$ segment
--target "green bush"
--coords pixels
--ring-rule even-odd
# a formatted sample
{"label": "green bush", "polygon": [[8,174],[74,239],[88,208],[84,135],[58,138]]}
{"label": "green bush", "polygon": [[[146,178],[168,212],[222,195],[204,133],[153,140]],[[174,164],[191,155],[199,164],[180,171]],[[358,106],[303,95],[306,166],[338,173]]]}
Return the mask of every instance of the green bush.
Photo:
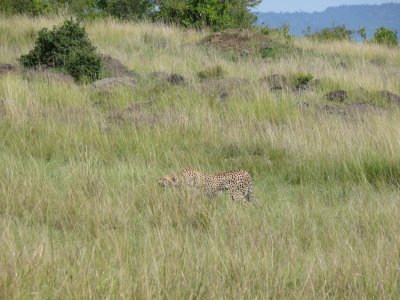
{"label": "green bush", "polygon": [[330,28],[324,28],[314,33],[311,33],[311,29],[309,28],[305,34],[306,37],[313,40],[322,41],[333,41],[348,40],[352,40],[352,36],[353,32],[342,25],[343,26],[337,26]]}
{"label": "green bush", "polygon": [[398,44],[398,39],[397,32],[384,27],[379,27],[376,31],[372,40],[373,42],[384,45],[391,46],[397,46]]}
{"label": "green bush", "polygon": [[17,0],[19,1],[11,0],[2,0],[0,3],[0,12],[8,14],[26,14],[34,16],[40,15],[48,13],[52,11],[54,7],[49,0]]}
{"label": "green bush", "polygon": [[296,88],[298,88],[306,86],[310,83],[313,79],[314,78],[312,74],[308,73],[297,73],[294,77],[294,83]]}
{"label": "green bush", "polygon": [[19,14],[40,15],[61,10],[78,16],[81,18],[92,18],[100,16],[112,16],[121,19],[139,19],[152,18],[156,20],[178,24],[187,27],[209,27],[215,30],[220,30],[228,28],[247,28],[252,26],[257,17],[250,11],[262,1],[260,0],[178,0],[67,0],[0,0],[0,11],[9,14]]}
{"label": "green bush", "polygon": [[91,81],[100,77],[101,69],[101,60],[99,56],[95,52],[91,51],[86,48],[82,49],[74,49],[67,58],[65,63],[65,68],[69,74],[73,77],[78,80],[84,80]]}
{"label": "green bush", "polygon": [[250,9],[260,3],[260,0],[232,0],[228,1],[214,0],[206,0],[202,1],[196,0],[165,0],[158,3],[158,10],[156,14],[156,18],[166,22],[174,23],[188,27],[209,27],[215,30],[220,30],[228,28],[250,28],[256,19],[255,15],[251,13]]}
{"label": "green bush", "polygon": [[20,56],[20,61],[24,67],[30,68],[37,66],[41,66],[57,68],[68,73],[77,80],[79,80],[84,77],[91,80],[95,80],[99,78],[101,71],[101,61],[90,41],[83,27],[80,27],[79,23],[72,20],[66,20],[62,26],[53,28],[53,30],[48,30],[46,27],[39,31],[38,38],[35,43],[35,48],[26,55]]}

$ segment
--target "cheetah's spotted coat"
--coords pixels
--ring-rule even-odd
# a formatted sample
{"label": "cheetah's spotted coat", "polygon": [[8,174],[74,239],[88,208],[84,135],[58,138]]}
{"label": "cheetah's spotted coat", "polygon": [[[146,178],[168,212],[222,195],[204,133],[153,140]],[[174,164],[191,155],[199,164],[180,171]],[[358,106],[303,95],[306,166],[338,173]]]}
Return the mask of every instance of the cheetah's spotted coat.
{"label": "cheetah's spotted coat", "polygon": [[163,176],[159,182],[161,186],[166,187],[170,186],[186,188],[194,188],[210,197],[224,191],[228,191],[233,201],[250,201],[254,200],[252,181],[250,174],[246,171],[243,170],[212,174],[206,174],[194,169],[189,168],[179,172]]}

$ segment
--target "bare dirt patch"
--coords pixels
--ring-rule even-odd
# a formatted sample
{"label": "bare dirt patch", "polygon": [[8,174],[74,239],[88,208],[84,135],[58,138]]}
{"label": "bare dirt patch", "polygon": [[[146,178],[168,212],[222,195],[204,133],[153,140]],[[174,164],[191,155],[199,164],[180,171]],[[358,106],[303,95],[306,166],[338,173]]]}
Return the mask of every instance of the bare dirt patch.
{"label": "bare dirt patch", "polygon": [[346,91],[342,90],[338,90],[334,91],[327,93],[324,97],[330,101],[335,102],[344,102],[347,98],[348,100],[348,95]]}
{"label": "bare dirt patch", "polygon": [[4,74],[13,73],[17,71],[19,69],[15,66],[10,64],[0,64],[0,75]]}
{"label": "bare dirt patch", "polygon": [[264,87],[272,91],[291,91],[297,93],[303,92],[309,90],[314,90],[318,88],[321,83],[319,79],[314,79],[311,77],[310,79],[304,80],[304,76],[307,74],[297,73],[285,75],[279,74],[274,74],[262,77],[259,79],[259,83]]}
{"label": "bare dirt patch", "polygon": [[234,29],[212,33],[201,41],[200,44],[205,46],[210,47],[226,52],[236,53],[242,56],[255,55],[264,58],[272,58],[286,55],[299,51],[290,40],[285,38],[282,36],[274,36],[259,30],[251,30],[245,29],[233,30]]}
{"label": "bare dirt patch", "polygon": [[172,85],[184,85],[187,81],[187,79],[183,76],[179,74],[174,73],[170,73],[162,71],[156,71],[158,72],[153,72],[148,75],[148,78],[168,83]]}
{"label": "bare dirt patch", "polygon": [[104,54],[100,54],[103,65],[106,70],[107,74],[111,77],[137,77],[137,74],[131,70],[129,70],[126,66],[122,64],[120,60],[116,59],[109,55]]}
{"label": "bare dirt patch", "polygon": [[272,47],[272,43],[268,40],[267,36],[259,32],[248,30],[228,30],[221,32],[216,32],[203,39],[202,44],[214,47],[220,50],[227,51],[234,51],[239,53],[243,55],[253,54],[260,51],[265,48]]}
{"label": "bare dirt patch", "polygon": [[398,95],[386,90],[383,90],[379,92],[379,94],[381,97],[389,102],[400,105],[400,95]]}

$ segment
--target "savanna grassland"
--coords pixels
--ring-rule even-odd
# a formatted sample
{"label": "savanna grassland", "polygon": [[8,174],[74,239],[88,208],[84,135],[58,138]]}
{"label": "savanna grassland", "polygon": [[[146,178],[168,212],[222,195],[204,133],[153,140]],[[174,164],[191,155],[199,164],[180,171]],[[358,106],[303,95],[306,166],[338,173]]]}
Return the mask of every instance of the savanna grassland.
{"label": "savanna grassland", "polygon": [[[381,89],[400,94],[400,50],[376,45],[345,42],[322,43],[305,40],[293,40],[296,51],[276,58],[236,55],[200,45],[208,33],[144,23],[124,23],[111,20],[99,20],[85,25],[91,40],[100,52],[110,55],[138,74],[135,88],[117,88],[104,93],[89,85],[47,80],[21,71],[0,76],[0,298],[45,299],[63,298],[194,299],[244,299],[399,298],[400,292],[400,106],[379,96]],[[210,173],[243,168],[252,174],[257,202],[251,205],[232,202],[227,194],[212,200],[158,187],[158,177],[188,166]],[[60,24],[63,18],[36,18],[0,16],[0,63],[17,64],[17,59],[33,48],[37,32],[42,28]],[[290,77],[300,73],[313,75],[316,80],[313,86],[299,91],[269,89],[261,78],[277,73]],[[200,80],[196,73],[216,65],[222,68],[226,78],[241,77],[220,96],[214,81]],[[147,74],[161,71],[182,74],[187,84],[172,85]],[[347,90],[349,97],[342,103],[329,102],[323,95],[337,89]],[[217,85],[227,83],[222,78]]]}

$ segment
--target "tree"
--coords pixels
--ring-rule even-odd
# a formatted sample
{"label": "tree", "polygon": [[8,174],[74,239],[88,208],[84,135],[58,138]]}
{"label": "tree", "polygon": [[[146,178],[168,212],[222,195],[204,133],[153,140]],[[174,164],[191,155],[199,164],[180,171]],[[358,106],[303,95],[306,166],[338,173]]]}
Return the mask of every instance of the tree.
{"label": "tree", "polygon": [[352,40],[352,36],[353,32],[345,27],[344,25],[339,25],[341,26],[336,26],[329,28],[324,28],[318,31],[313,33],[308,32],[304,35],[312,40],[323,41],[350,40],[348,41]]}
{"label": "tree", "polygon": [[151,0],[98,0],[97,3],[98,8],[104,13],[121,19],[135,19],[133,20],[142,19],[148,17],[154,11],[155,7],[155,1]]}
{"label": "tree", "polygon": [[363,42],[365,42],[367,39],[367,32],[365,27],[361,27],[357,32],[360,36]]}
{"label": "tree", "polygon": [[49,0],[4,0],[0,2],[0,11],[9,14],[27,14],[35,16],[47,13],[51,11],[52,6]]}
{"label": "tree", "polygon": [[394,47],[398,45],[398,41],[397,32],[385,27],[381,27],[377,29],[375,33],[372,41],[381,44]]}
{"label": "tree", "polygon": [[219,30],[229,28],[244,28],[251,27],[256,19],[255,15],[251,14],[251,9],[260,3],[262,0],[162,0],[158,0],[156,4],[158,9],[156,13],[156,18],[166,22],[170,22],[182,25],[188,27],[209,27],[215,30]]}
{"label": "tree", "polygon": [[11,14],[18,13],[25,13],[33,15],[38,15],[47,13],[61,9],[68,9],[68,11],[83,17],[93,17],[109,15],[122,19],[140,20],[146,18],[152,18],[157,21],[159,20],[189,27],[194,27],[198,28],[207,27],[217,30],[228,28],[244,28],[251,27],[256,19],[256,16],[250,11],[262,1],[260,0],[0,0],[0,11]]}

